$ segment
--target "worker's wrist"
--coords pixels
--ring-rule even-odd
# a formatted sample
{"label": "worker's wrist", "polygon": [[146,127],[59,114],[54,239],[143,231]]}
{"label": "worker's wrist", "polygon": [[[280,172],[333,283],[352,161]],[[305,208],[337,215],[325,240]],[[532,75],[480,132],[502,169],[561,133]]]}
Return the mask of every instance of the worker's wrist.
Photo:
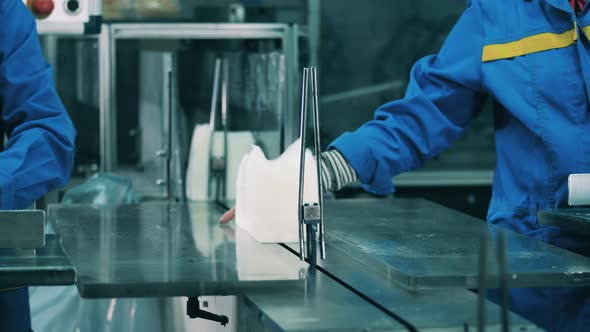
{"label": "worker's wrist", "polygon": [[325,192],[330,191],[337,191],[345,187],[358,181],[358,177],[355,171],[337,150],[331,150],[321,154],[320,158],[322,170],[321,174],[322,180],[322,188]]}

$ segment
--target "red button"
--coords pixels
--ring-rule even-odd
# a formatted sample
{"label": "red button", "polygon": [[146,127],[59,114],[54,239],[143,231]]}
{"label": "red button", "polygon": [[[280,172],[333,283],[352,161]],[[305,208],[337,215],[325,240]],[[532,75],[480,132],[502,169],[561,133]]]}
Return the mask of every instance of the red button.
{"label": "red button", "polygon": [[52,12],[54,8],[54,4],[53,0],[34,0],[32,8],[35,15],[39,18],[44,18],[50,15]]}

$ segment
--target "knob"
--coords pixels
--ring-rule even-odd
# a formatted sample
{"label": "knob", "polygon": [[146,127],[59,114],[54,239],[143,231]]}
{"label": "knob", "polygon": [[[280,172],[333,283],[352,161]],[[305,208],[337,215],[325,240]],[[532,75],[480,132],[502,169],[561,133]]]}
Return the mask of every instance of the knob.
{"label": "knob", "polygon": [[31,8],[36,18],[41,19],[48,17],[52,12],[54,8],[54,4],[53,0],[33,0]]}
{"label": "knob", "polygon": [[80,8],[80,4],[78,0],[69,0],[65,2],[65,4],[66,10],[70,13],[78,13],[78,12]]}

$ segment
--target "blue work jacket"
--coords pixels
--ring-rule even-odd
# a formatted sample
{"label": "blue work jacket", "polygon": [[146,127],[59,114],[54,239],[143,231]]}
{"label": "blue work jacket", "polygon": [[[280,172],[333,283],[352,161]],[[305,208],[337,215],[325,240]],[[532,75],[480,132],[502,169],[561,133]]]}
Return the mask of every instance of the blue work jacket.
{"label": "blue work jacket", "polygon": [[[7,139],[0,154],[0,209],[21,209],[27,207],[50,191],[64,185],[70,177],[73,160],[75,130],[55,90],[51,69],[43,58],[34,19],[21,0],[0,0],[0,117],[1,133],[6,135]],[[27,292],[25,288],[0,292],[0,331],[30,332],[30,323]]]}
{"label": "blue work jacket", "polygon": [[[488,213],[488,221],[585,255],[590,255],[590,239],[566,233],[558,228],[538,225],[537,210],[566,206],[567,178],[571,173],[590,173],[590,115],[589,111],[590,79],[590,16],[587,5],[579,15],[575,14],[567,0],[472,0],[438,54],[421,59],[413,67],[407,91],[403,99],[390,102],[377,109],[374,119],[354,132],[344,134],[329,146],[340,151],[356,171],[365,189],[376,194],[393,193],[392,176],[417,168],[452,144],[472,122],[481,110],[482,96],[489,95],[494,98],[498,106],[494,112],[497,159],[493,185],[493,194]],[[513,292],[513,309],[551,331],[582,331],[590,327],[590,292],[584,288],[574,289],[539,289]]]}
{"label": "blue work jacket", "polygon": [[20,0],[0,0],[0,123],[7,138],[4,149],[0,154],[0,209],[18,209],[25,208],[50,191],[64,185],[70,177],[73,160],[75,130],[65,109],[56,92],[51,68],[43,58],[35,22],[30,12]]}

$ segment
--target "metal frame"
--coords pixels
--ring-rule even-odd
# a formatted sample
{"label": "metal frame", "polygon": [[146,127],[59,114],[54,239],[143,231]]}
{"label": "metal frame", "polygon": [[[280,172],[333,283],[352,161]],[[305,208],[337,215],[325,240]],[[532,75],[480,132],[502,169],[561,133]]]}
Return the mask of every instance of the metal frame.
{"label": "metal frame", "polygon": [[117,23],[103,25],[100,36],[100,85],[101,89],[100,118],[100,144],[101,172],[111,172],[115,170],[117,165],[116,140],[116,90],[115,81],[116,63],[115,58],[117,40],[122,39],[233,39],[274,39],[281,40],[286,64],[287,104],[281,117],[283,120],[281,126],[283,150],[298,137],[298,117],[295,111],[295,107],[297,88],[297,75],[299,59],[299,39],[306,36],[306,29],[301,29],[298,25],[280,24],[221,23],[217,24],[185,23]]}

